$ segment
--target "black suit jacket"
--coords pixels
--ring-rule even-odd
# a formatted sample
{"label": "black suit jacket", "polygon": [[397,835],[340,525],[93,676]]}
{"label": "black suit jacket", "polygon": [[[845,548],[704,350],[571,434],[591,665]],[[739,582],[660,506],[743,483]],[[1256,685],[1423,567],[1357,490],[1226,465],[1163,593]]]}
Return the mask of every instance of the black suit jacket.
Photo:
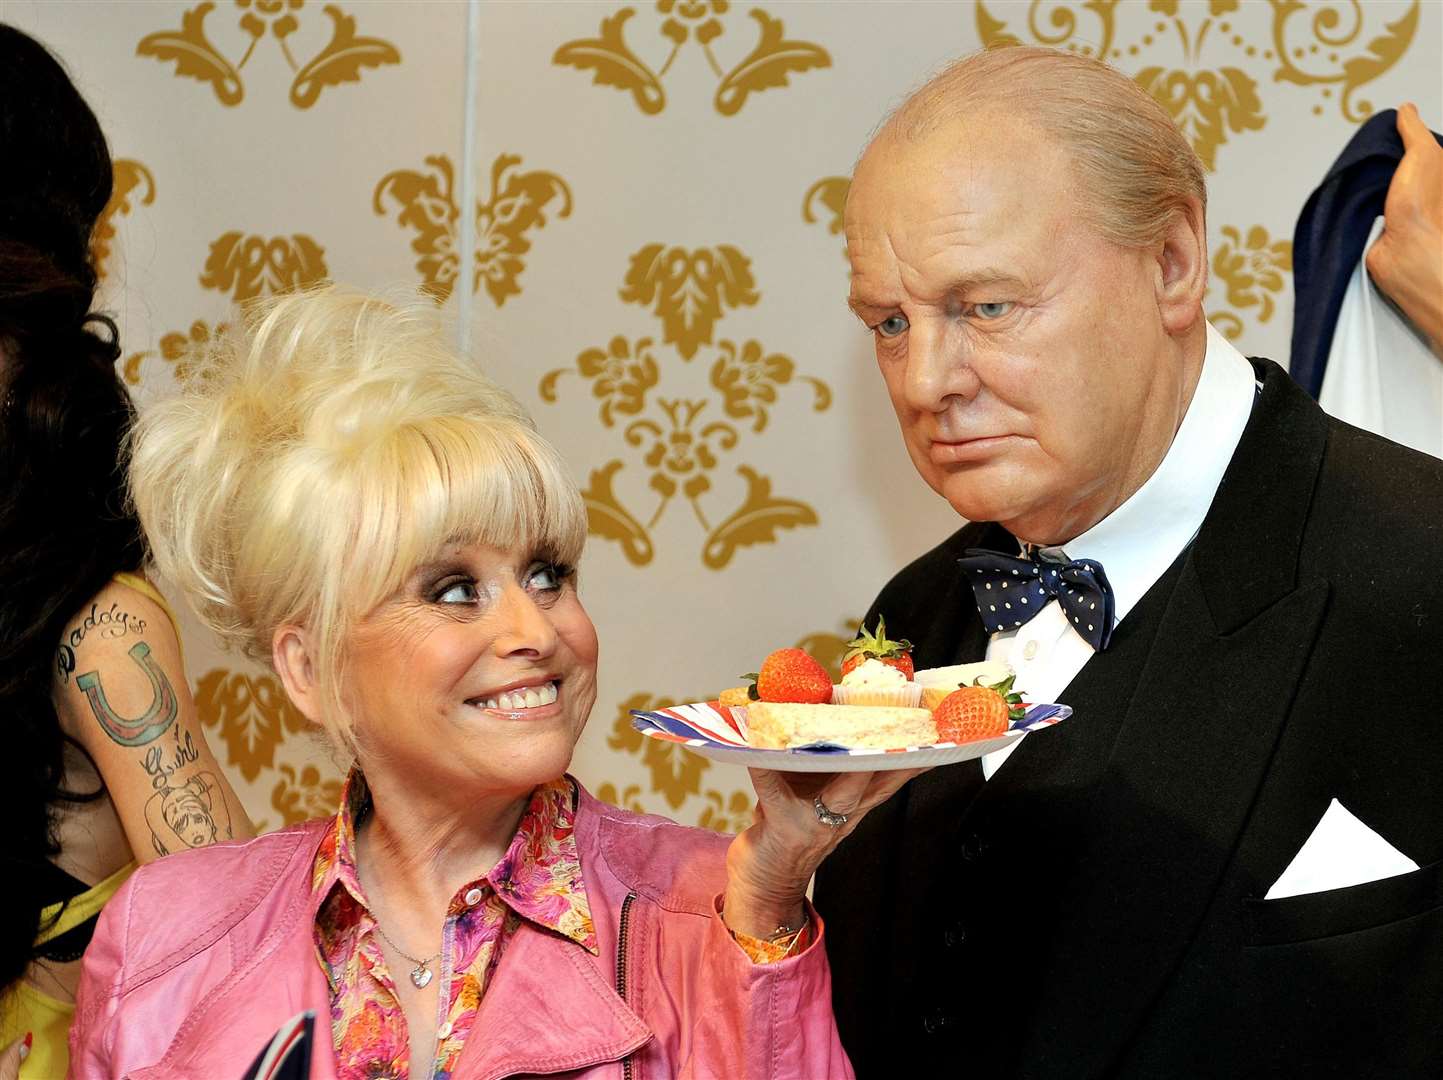
{"label": "black suit jacket", "polygon": [[[815,901],[825,920],[839,1026],[860,1076],[1187,1077],[1407,1077],[1443,1074],[1443,463],[1330,419],[1276,364],[1255,360],[1263,391],[1196,540],[1118,626],[1109,650],[1092,657],[1059,698],[1076,709],[1069,721],[1029,737],[987,784],[975,762],[922,775],[864,821],[818,873]],[[980,659],[987,643],[972,596],[954,562],[970,546],[1017,550],[999,526],[973,523],[896,575],[868,613],[916,643],[919,668]],[[1334,798],[1421,867],[1418,871],[1374,883],[1282,900],[1262,900]]]}

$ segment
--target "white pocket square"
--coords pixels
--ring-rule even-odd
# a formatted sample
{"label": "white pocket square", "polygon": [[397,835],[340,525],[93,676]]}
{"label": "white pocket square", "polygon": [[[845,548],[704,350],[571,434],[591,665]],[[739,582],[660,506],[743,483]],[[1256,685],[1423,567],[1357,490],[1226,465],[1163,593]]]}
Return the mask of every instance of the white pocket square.
{"label": "white pocket square", "polygon": [[1418,864],[1404,855],[1333,799],[1308,839],[1263,899],[1270,900],[1348,887],[1418,870]]}

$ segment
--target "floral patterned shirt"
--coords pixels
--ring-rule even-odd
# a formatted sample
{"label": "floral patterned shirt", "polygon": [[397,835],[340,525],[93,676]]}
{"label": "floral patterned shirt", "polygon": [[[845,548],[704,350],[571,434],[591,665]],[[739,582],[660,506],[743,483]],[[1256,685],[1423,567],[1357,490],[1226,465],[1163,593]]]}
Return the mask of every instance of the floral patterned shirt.
{"label": "floral patterned shirt", "polygon": [[[437,1030],[436,1061],[422,1075],[449,1080],[473,1025],[484,989],[505,945],[522,918],[565,936],[595,955],[598,949],[573,832],[576,791],[569,778],[539,786],[532,796],[508,851],[488,873],[459,888],[447,908],[440,958],[432,963],[446,1017]],[[313,871],[313,888],[323,897],[316,917],[315,938],[318,956],[330,986],[332,1030],[340,1080],[402,1079],[412,1075],[406,1021],[375,930],[376,924],[356,870],[355,828],[370,799],[363,775],[354,770],[348,778],[340,809],[317,851]]]}
{"label": "floral patterned shirt", "polygon": [[[522,919],[562,935],[597,956],[598,948],[573,831],[577,791],[569,777],[536,788],[506,854],[489,872],[459,888],[448,906],[439,958],[431,962],[446,1016],[437,1031],[436,1057],[427,1074],[436,1080],[450,1080],[476,1018],[482,995],[504,948]],[[357,873],[355,829],[369,806],[369,792],[361,772],[353,770],[346,783],[339,811],[324,834],[313,864],[313,890],[319,898],[314,934],[318,958],[330,988],[332,1032],[340,1080],[403,1080],[411,1075],[408,1030],[393,978],[382,953],[376,924]],[[734,935],[740,947],[755,963],[774,963],[811,945],[809,927],[776,942]]]}

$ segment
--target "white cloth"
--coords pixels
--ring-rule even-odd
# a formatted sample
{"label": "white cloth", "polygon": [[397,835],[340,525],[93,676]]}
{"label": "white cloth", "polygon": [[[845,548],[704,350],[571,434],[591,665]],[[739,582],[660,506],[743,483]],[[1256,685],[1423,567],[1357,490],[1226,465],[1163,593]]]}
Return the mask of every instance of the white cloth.
{"label": "white cloth", "polygon": [[1349,887],[1417,870],[1418,864],[1404,855],[1333,799],[1308,839],[1264,897],[1270,900]]}
{"label": "white cloth", "polygon": [[[1379,291],[1367,273],[1364,259],[1360,260],[1349,281],[1335,327],[1319,401],[1325,411],[1342,420],[1428,454],[1443,458],[1443,361],[1433,354],[1425,340]],[[1377,217],[1364,250],[1370,248],[1382,230],[1384,218]]]}
{"label": "white cloth", "polygon": [[[1091,558],[1101,563],[1114,592],[1116,620],[1120,623],[1191,541],[1201,525],[1248,420],[1256,391],[1255,373],[1249,361],[1209,324],[1206,351],[1200,378],[1182,422],[1162,462],[1138,491],[1100,522],[1060,549],[1043,549],[1072,559]],[[1007,662],[1017,674],[1016,687],[1029,701],[1054,701],[1093,655],[1092,647],[1071,627],[1055,599],[1021,628],[991,635],[985,658]],[[982,757],[983,776],[989,779],[1022,741],[1021,737],[1007,747]]]}

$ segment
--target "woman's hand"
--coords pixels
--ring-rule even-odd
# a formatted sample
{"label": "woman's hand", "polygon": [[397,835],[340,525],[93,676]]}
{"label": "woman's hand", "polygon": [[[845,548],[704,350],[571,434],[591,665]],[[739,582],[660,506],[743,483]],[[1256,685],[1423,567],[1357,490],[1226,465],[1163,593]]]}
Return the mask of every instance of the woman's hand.
{"label": "woman's hand", "polygon": [[1384,207],[1385,230],[1364,256],[1367,270],[1380,289],[1401,308],[1404,314],[1428,340],[1434,352],[1443,358],[1443,151],[1413,105],[1405,104],[1397,112],[1397,128],[1406,149],[1390,184]]}
{"label": "woman's hand", "polygon": [[27,1033],[22,1039],[18,1039],[13,1042],[0,1053],[0,1080],[18,1080],[20,1066],[29,1054],[32,1040],[31,1034]]}
{"label": "woman's hand", "polygon": [[[783,925],[795,929],[801,925],[805,891],[816,869],[871,809],[890,798],[905,783],[926,770],[920,769],[866,773],[858,772],[833,774],[791,773],[749,769],[758,798],[752,825],[733,840],[727,855],[728,882],[724,902],[724,920],[732,931],[765,939]],[[814,803],[818,799],[827,810],[846,817],[845,825],[824,825]]]}

